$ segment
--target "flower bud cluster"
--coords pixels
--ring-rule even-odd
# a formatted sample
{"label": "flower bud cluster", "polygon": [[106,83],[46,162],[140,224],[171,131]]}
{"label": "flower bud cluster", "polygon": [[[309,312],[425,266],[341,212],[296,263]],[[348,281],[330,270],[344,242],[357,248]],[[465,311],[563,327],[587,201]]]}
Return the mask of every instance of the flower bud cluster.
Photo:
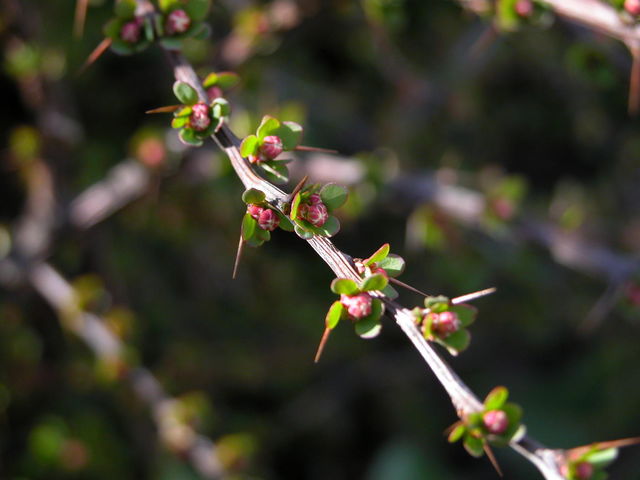
{"label": "flower bud cluster", "polygon": [[198,132],[202,132],[206,130],[211,124],[212,119],[210,114],[211,112],[209,105],[203,102],[198,102],[191,107],[192,111],[189,118],[189,124],[192,129]]}
{"label": "flower bud cluster", "polygon": [[640,0],[625,0],[624,5],[624,9],[630,14],[634,16],[640,16]]}
{"label": "flower bud cluster", "polygon": [[250,162],[255,164],[261,162],[273,160],[281,154],[284,148],[281,138],[275,135],[271,135],[264,137],[256,155],[250,155],[248,158]]}
{"label": "flower bud cluster", "polygon": [[308,222],[317,227],[321,227],[327,220],[329,216],[328,210],[322,201],[320,195],[315,193],[310,195],[306,203],[301,204],[298,210],[298,217]]}
{"label": "flower bud cluster", "polygon": [[496,435],[500,435],[504,433],[507,429],[509,425],[508,417],[504,411],[500,410],[489,410],[484,413],[482,418],[484,426],[485,426],[489,433]]}
{"label": "flower bud cluster", "polygon": [[259,227],[263,230],[274,231],[278,226],[280,221],[279,217],[276,212],[269,208],[265,208],[254,204],[249,204],[247,207],[247,211],[258,223]]}
{"label": "flower bud cluster", "polygon": [[346,308],[349,315],[353,320],[359,320],[371,314],[372,310],[372,298],[367,292],[362,292],[355,295],[351,295],[341,294],[340,301],[345,308]]}
{"label": "flower bud cluster", "polygon": [[123,41],[130,44],[135,44],[139,42],[141,38],[141,33],[142,23],[141,19],[136,18],[123,24],[120,30],[120,36]]}
{"label": "flower bud cluster", "polygon": [[175,35],[183,33],[187,31],[191,25],[191,19],[185,11],[181,9],[177,9],[170,12],[167,16],[165,23],[165,30],[168,35]]}

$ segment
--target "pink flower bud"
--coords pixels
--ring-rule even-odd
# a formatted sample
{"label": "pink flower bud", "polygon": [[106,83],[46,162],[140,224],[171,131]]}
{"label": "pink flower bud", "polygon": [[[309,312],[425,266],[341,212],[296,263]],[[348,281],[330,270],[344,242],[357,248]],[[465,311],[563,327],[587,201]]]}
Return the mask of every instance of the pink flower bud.
{"label": "pink flower bud", "polygon": [[499,435],[503,434],[507,430],[508,424],[508,418],[505,412],[501,410],[491,410],[484,413],[483,418],[483,422],[488,431],[492,434]]}
{"label": "pink flower bud", "polygon": [[322,202],[321,196],[319,194],[315,193],[313,194],[311,194],[308,199],[309,203],[309,204],[314,205],[321,204]]}
{"label": "pink flower bud", "polygon": [[259,220],[259,218],[264,209],[264,208],[254,204],[248,204],[247,207],[247,213],[249,213],[255,220]]}
{"label": "pink flower bud", "polygon": [[121,39],[126,42],[130,44],[135,44],[140,40],[141,32],[141,28],[139,23],[137,20],[133,20],[126,23],[121,27],[120,34]]}
{"label": "pink flower bud", "polygon": [[209,101],[213,101],[217,98],[219,98],[223,97],[223,92],[221,88],[215,85],[210,87],[207,90],[207,94]]}
{"label": "pink flower bud", "polygon": [[446,337],[460,329],[460,322],[455,312],[446,311],[438,314],[432,313],[434,317],[431,326],[431,331],[442,337]]}
{"label": "pink flower bud", "polygon": [[266,159],[275,159],[283,150],[283,145],[281,139],[277,136],[271,135],[265,137],[262,142],[260,146],[260,150],[263,155]]}
{"label": "pink flower bud", "polygon": [[278,225],[280,220],[276,212],[270,209],[264,209],[260,214],[258,220],[259,227],[264,230],[272,231],[276,229]]}
{"label": "pink flower bud", "polygon": [[340,301],[347,310],[349,315],[354,319],[361,319],[371,314],[372,308],[372,297],[367,293],[360,293],[352,296],[341,294]]}
{"label": "pink flower bud", "polygon": [[327,209],[325,205],[321,203],[313,205],[308,205],[304,210],[304,214],[303,218],[313,225],[317,227],[321,227],[327,221],[328,217],[328,213]]}
{"label": "pink flower bud", "polygon": [[533,4],[531,0],[518,0],[515,5],[515,10],[518,15],[525,18],[530,16],[533,12]]}
{"label": "pink flower bud", "polygon": [[165,29],[168,35],[172,35],[179,34],[186,32],[189,28],[191,24],[191,20],[185,11],[181,9],[176,9],[178,10],[174,10],[168,14],[165,25]]}
{"label": "pink flower bud", "polygon": [[584,461],[577,464],[575,470],[577,479],[582,480],[587,480],[591,478],[593,474],[593,467],[591,463]]}
{"label": "pink flower bud", "polygon": [[192,112],[190,116],[190,126],[196,131],[201,132],[207,129],[211,123],[211,119],[209,115],[210,110],[208,105],[203,102],[198,102],[192,106]]}
{"label": "pink flower bud", "polygon": [[625,0],[624,5],[625,10],[632,15],[636,16],[640,15],[640,0]]}

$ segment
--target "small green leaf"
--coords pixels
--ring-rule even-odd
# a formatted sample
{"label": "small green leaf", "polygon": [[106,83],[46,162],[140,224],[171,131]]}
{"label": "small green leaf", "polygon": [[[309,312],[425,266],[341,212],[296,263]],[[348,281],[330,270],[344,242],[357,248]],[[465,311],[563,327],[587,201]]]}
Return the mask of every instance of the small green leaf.
{"label": "small green leaf", "polygon": [[290,151],[296,148],[302,140],[303,129],[298,123],[286,121],[281,123],[281,125],[270,133],[272,135],[277,135],[281,140],[283,144],[283,149],[286,151]]}
{"label": "small green leaf", "polygon": [[321,227],[315,227],[320,235],[328,237],[331,237],[338,233],[340,229],[340,224],[339,220],[335,217],[330,215],[325,222]]}
{"label": "small green leaf", "polygon": [[250,188],[245,191],[242,195],[242,199],[244,203],[249,204],[260,204],[264,202],[266,197],[265,198],[265,193],[258,189]]}
{"label": "small green leaf", "polygon": [[209,9],[210,4],[210,0],[189,0],[187,4],[183,7],[185,11],[192,21],[193,22],[203,21],[206,17]]}
{"label": "small green leaf", "polygon": [[294,197],[292,203],[291,202],[290,214],[290,218],[295,221],[298,217],[298,210],[300,205],[302,201],[302,197],[299,191]]}
{"label": "small green leaf", "polygon": [[377,263],[381,261],[386,258],[390,251],[390,243],[385,243],[375,252],[369,257],[362,262],[366,265],[369,266],[374,263]]}
{"label": "small green leaf", "polygon": [[189,128],[183,128],[179,133],[179,138],[184,144],[192,146],[201,146],[204,142],[199,138],[198,138],[193,130]]}
{"label": "small green leaf", "polygon": [[342,278],[337,278],[332,281],[331,285],[331,289],[333,293],[338,294],[343,294],[351,296],[360,293],[360,290],[356,282],[350,279]]}
{"label": "small green leaf", "polygon": [[122,27],[125,22],[122,19],[116,18],[111,20],[104,26],[103,31],[104,35],[114,40],[119,39]]}
{"label": "small green leaf", "polygon": [[506,414],[509,422],[509,426],[503,436],[509,438],[515,433],[518,428],[523,414],[522,409],[519,405],[512,403],[505,403],[501,408]]}
{"label": "small green leaf", "polygon": [[186,83],[178,81],[174,83],[173,90],[175,95],[181,103],[187,105],[191,105],[195,104],[198,100],[198,95],[195,89]]}
{"label": "small green leaf", "polygon": [[261,141],[267,136],[272,134],[276,130],[280,127],[280,122],[275,118],[271,116],[267,115],[263,117],[263,118],[259,127],[258,126],[257,135],[260,141]]}
{"label": "small green leaf", "polygon": [[405,262],[403,258],[397,255],[393,254],[389,254],[387,257],[379,261],[378,264],[379,267],[384,269],[390,277],[396,277],[403,273],[405,266]]}
{"label": "small green leaf", "polygon": [[218,74],[217,85],[224,90],[231,88],[237,85],[240,81],[240,77],[234,72],[230,72],[219,72]]}
{"label": "small green leaf", "polygon": [[346,201],[348,197],[348,193],[346,189],[339,185],[332,183],[324,185],[320,191],[320,194],[322,201],[330,212],[342,206]]}
{"label": "small green leaf", "polygon": [[270,231],[266,230],[264,230],[258,227],[255,231],[254,236],[263,242],[269,241],[271,239],[271,235]]}
{"label": "small green leaf", "polygon": [[449,310],[449,299],[444,296],[430,296],[425,298],[424,303],[426,308],[435,313],[440,313]]}
{"label": "small green leaf", "polygon": [[334,329],[337,325],[339,321],[343,316],[345,312],[344,307],[340,301],[335,301],[331,306],[326,316],[325,321],[326,328],[330,329]]}
{"label": "small green leaf", "polygon": [[380,320],[384,310],[384,306],[380,300],[374,298],[372,301],[372,311],[370,315],[359,320],[355,324],[355,332],[362,338],[368,339],[376,337],[380,332],[381,328]]}
{"label": "small green leaf", "polygon": [[463,442],[464,446],[468,453],[477,458],[482,456],[484,452],[484,441],[482,438],[478,438],[471,435],[466,435]]}
{"label": "small green leaf", "polygon": [[226,99],[222,98],[216,98],[211,104],[212,109],[214,118],[219,118],[228,116],[230,114],[231,108],[229,103]]}
{"label": "small green leaf", "polygon": [[286,165],[280,162],[275,161],[271,160],[272,161],[264,161],[259,163],[259,167],[264,170],[265,177],[274,183],[283,184],[288,182],[288,169]]}
{"label": "small green leaf", "polygon": [[451,354],[455,356],[466,349],[470,345],[471,336],[467,329],[463,328],[451,334],[443,339],[439,339],[448,349]]}
{"label": "small green leaf", "polygon": [[211,28],[209,24],[203,22],[199,22],[194,24],[190,27],[190,29],[185,33],[190,37],[197,40],[204,40],[208,38],[211,34]]}
{"label": "small green leaf", "polygon": [[143,21],[143,27],[144,37],[148,42],[152,42],[154,40],[155,36],[154,28],[153,23],[149,18],[145,18]]}
{"label": "small green leaf", "polygon": [[484,406],[485,410],[492,410],[501,409],[504,404],[508,398],[508,390],[503,386],[498,386],[493,389],[486,397],[484,401]]}
{"label": "small green leaf", "polygon": [[276,211],[277,214],[280,220],[279,225],[280,228],[285,231],[292,232],[294,231],[294,226],[290,219],[280,212]]}
{"label": "small green leaf", "polygon": [[297,235],[301,238],[308,240],[314,237],[314,233],[307,230],[306,230],[298,225],[295,225],[294,230]]}
{"label": "small green leaf", "polygon": [[180,108],[174,112],[174,117],[188,117],[192,112],[192,107],[190,106],[185,106],[181,108]]}
{"label": "small green leaf", "polygon": [[465,304],[460,304],[456,305],[451,305],[450,310],[456,313],[461,323],[462,327],[467,327],[473,323],[477,315],[477,309],[471,305]]}
{"label": "small green leaf", "polygon": [[448,442],[450,443],[454,443],[461,439],[464,434],[465,434],[466,430],[466,426],[461,422],[457,422],[457,426],[453,428],[448,436]]}
{"label": "small green leaf", "polygon": [[618,452],[618,448],[608,448],[603,450],[596,450],[590,453],[585,456],[585,460],[592,464],[594,466],[598,468],[605,468],[610,464],[617,458]]}
{"label": "small green leaf", "polygon": [[172,10],[179,7],[180,5],[181,0],[158,0],[158,3],[161,11],[166,12],[170,10]]}
{"label": "small green leaf", "polygon": [[254,135],[250,135],[245,137],[242,142],[240,146],[240,152],[243,157],[247,157],[250,155],[256,155],[258,151],[259,146],[259,142],[258,138]]}
{"label": "small green leaf", "polygon": [[381,291],[384,295],[390,299],[396,299],[399,295],[398,291],[390,285],[388,285],[383,289]]}
{"label": "small green leaf", "polygon": [[388,279],[384,275],[380,274],[374,274],[364,279],[361,287],[363,291],[377,291],[382,290],[386,287],[388,283]]}
{"label": "small green leaf", "polygon": [[205,78],[202,83],[204,88],[209,88],[213,86],[216,86],[218,82],[218,74],[214,72],[208,74]]}
{"label": "small green leaf", "polygon": [[117,17],[124,19],[130,19],[134,17],[136,8],[136,0],[121,0],[116,2],[114,10]]}
{"label": "small green leaf", "polygon": [[241,229],[241,233],[242,237],[245,241],[249,241],[250,239],[254,237],[256,230],[259,229],[257,221],[248,213],[246,213],[243,218]]}
{"label": "small green leaf", "polygon": [[171,124],[172,128],[181,128],[185,126],[188,122],[188,117],[179,117],[172,119],[172,120]]}
{"label": "small green leaf", "polygon": [[160,43],[164,49],[174,51],[180,51],[182,48],[182,38],[174,37],[160,37]]}

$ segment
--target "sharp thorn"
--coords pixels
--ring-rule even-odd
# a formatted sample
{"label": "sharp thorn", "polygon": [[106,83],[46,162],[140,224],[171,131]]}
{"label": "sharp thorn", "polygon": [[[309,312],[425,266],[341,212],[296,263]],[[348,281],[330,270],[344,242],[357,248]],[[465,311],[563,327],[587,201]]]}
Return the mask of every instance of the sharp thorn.
{"label": "sharp thorn", "polygon": [[232,279],[235,280],[237,275],[237,272],[239,264],[243,251],[245,243],[241,233],[240,237],[236,255],[232,275]]}
{"label": "sharp thorn", "polygon": [[489,445],[485,443],[483,447],[485,452],[486,453],[494,468],[496,470],[500,477],[503,477],[503,474],[499,465],[490,446]]}
{"label": "sharp thorn", "polygon": [[328,339],[331,332],[330,328],[326,327],[321,338],[316,354],[314,358],[314,363],[318,363]]}
{"label": "sharp thorn", "polygon": [[145,114],[169,113],[171,113],[179,109],[182,105],[171,105],[169,106],[165,106],[152,109],[145,111]]}
{"label": "sharp thorn", "polygon": [[289,196],[289,201],[292,201],[296,194],[303,188],[306,183],[308,179],[308,175],[305,175],[296,186],[293,190],[292,192]]}
{"label": "sharp thorn", "polygon": [[325,153],[333,154],[337,154],[339,153],[337,150],[318,147],[306,146],[301,145],[296,147],[295,146],[294,150],[299,151],[309,151]]}
{"label": "sharp thorn", "polygon": [[396,279],[391,277],[389,277],[389,281],[400,286],[413,292],[424,296],[427,297],[430,295],[426,293],[421,291],[414,287]]}
{"label": "sharp thorn", "polygon": [[486,289],[474,292],[464,295],[452,299],[452,304],[457,304],[464,303],[493,293],[497,290],[494,286]]}
{"label": "sharp thorn", "polygon": [[111,38],[104,38],[98,45],[91,53],[83,65],[79,70],[77,74],[79,75],[83,73],[87,69],[108,49],[112,42]]}

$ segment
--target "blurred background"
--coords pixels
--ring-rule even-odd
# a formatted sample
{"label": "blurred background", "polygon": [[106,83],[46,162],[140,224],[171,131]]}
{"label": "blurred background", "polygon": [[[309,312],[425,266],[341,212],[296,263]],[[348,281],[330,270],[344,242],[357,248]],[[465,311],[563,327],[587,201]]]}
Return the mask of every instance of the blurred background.
{"label": "blurred background", "polygon": [[[0,114],[0,479],[197,479],[222,466],[232,479],[496,479],[489,461],[470,459],[460,444],[448,445],[442,432],[457,419],[447,396],[400,330],[388,319],[377,339],[363,342],[346,323],[335,330],[318,365],[312,361],[333,296],[329,289],[333,274],[303,241],[281,230],[260,249],[246,249],[237,280],[230,281],[243,211],[242,186],[212,142],[199,149],[185,149],[169,126],[170,115],[144,115],[146,110],[175,103],[172,73],[162,51],[154,46],[132,57],[107,53],[81,75],[77,71],[102,38],[102,27],[113,15],[113,1],[90,0],[83,36],[73,36],[75,1],[2,0],[0,18],[2,110]],[[305,125],[305,144],[339,150],[339,155],[308,153],[295,156],[292,185],[307,172],[315,181],[337,181],[350,187],[350,202],[339,212],[342,228],[335,245],[355,257],[366,257],[386,241],[408,262],[402,280],[432,294],[459,295],[495,285],[498,293],[475,302],[480,311],[469,350],[449,361],[481,398],[496,385],[508,386],[512,400],[522,405],[529,433],[550,447],[568,447],[640,434],[640,271],[640,122],[626,114],[630,58],[623,44],[557,19],[498,35],[490,23],[447,0],[215,0],[210,13],[211,39],[185,42],[185,53],[201,74],[230,69],[241,75],[241,85],[230,93],[232,129],[241,137],[254,131],[264,113]],[[540,479],[540,473],[511,450],[495,452],[507,478]],[[613,479],[640,479],[640,454],[630,447],[609,470]],[[419,296],[403,292],[399,300],[409,308],[422,302]],[[202,458],[215,451],[218,464]]]}

